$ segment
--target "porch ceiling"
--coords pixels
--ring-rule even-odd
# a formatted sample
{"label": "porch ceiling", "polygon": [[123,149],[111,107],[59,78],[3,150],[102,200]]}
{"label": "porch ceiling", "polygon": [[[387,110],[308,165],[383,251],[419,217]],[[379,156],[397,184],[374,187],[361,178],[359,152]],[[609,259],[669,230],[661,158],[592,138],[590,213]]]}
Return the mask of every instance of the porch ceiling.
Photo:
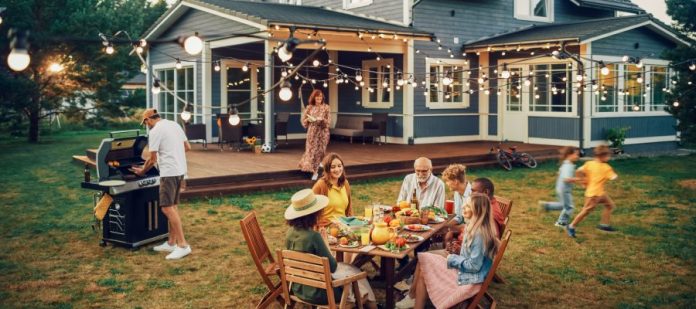
{"label": "porch ceiling", "polygon": [[550,43],[554,45],[561,42],[581,44],[642,26],[648,26],[661,35],[677,43],[686,45],[690,43],[682,38],[669,27],[657,21],[650,15],[634,15],[636,16],[616,17],[589,20],[577,22],[526,26],[509,32],[498,34],[467,42],[463,46],[463,51],[476,51],[485,50],[489,48],[497,50],[514,48],[518,46],[522,47]]}

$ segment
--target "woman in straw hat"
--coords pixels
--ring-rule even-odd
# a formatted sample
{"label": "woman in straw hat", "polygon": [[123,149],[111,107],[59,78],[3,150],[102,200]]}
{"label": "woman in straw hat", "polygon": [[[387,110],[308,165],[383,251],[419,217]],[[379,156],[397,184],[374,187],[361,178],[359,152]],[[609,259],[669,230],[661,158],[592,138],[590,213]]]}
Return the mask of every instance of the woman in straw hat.
{"label": "woman in straw hat", "polygon": [[[343,263],[337,263],[327,246],[326,241],[322,235],[314,230],[317,224],[322,211],[329,203],[328,197],[321,195],[315,195],[311,189],[303,189],[292,196],[291,203],[286,210],[285,215],[286,222],[290,226],[286,236],[286,249],[312,254],[329,259],[330,269],[334,279],[343,278],[360,272],[359,268]],[[303,285],[293,284],[291,290],[293,294],[304,301],[316,304],[328,304],[327,293],[323,290]],[[366,279],[360,279],[358,283],[360,291],[370,308],[376,308],[376,298]],[[339,298],[335,301],[339,302],[342,288],[334,288],[334,295]],[[351,290],[350,301],[354,299]]]}

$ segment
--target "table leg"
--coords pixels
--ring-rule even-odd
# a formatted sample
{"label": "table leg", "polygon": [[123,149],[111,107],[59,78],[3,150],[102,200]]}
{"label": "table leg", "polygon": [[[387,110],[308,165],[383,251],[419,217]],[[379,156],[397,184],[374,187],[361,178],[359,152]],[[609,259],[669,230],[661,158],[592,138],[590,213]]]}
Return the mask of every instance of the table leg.
{"label": "table leg", "polygon": [[391,309],[395,307],[394,289],[395,279],[395,259],[391,258],[381,257],[381,272],[384,274],[386,286],[385,288],[386,296],[386,308]]}
{"label": "table leg", "polygon": [[336,251],[335,254],[335,258],[337,262],[343,262],[344,256],[344,252]]}

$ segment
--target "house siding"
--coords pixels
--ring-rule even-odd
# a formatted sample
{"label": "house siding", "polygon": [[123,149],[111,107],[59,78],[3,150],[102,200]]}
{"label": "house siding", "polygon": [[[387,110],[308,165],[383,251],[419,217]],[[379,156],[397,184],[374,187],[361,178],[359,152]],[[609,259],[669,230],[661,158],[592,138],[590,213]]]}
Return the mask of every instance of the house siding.
{"label": "house siding", "polygon": [[[658,35],[645,27],[635,29],[631,30],[609,37],[592,42],[592,52],[596,55],[625,55],[655,58],[660,57],[665,50],[677,47],[674,43]],[[639,43],[639,48],[635,48],[635,43]]]}
{"label": "house siding", "polygon": [[[370,5],[346,10],[355,14],[363,14],[369,17],[376,17],[392,21],[393,22],[403,23],[403,10],[404,0],[374,0]],[[301,5],[310,6],[323,6],[335,9],[343,9],[343,0],[303,0]]]}
{"label": "house siding", "polygon": [[431,137],[460,136],[469,135],[479,135],[479,115],[467,115],[465,116],[459,116],[415,117],[414,122],[414,132],[416,138]]}
{"label": "house siding", "polygon": [[579,118],[564,118],[538,117],[530,116],[528,119],[528,136],[532,138],[559,139],[568,140],[579,140]]}
{"label": "house siding", "polygon": [[661,136],[669,136],[676,135],[676,120],[671,116],[667,115],[665,116],[631,117],[601,118],[596,118],[592,119],[591,136],[593,141],[605,140],[605,131],[612,128],[631,127],[627,134],[626,138],[635,138]]}

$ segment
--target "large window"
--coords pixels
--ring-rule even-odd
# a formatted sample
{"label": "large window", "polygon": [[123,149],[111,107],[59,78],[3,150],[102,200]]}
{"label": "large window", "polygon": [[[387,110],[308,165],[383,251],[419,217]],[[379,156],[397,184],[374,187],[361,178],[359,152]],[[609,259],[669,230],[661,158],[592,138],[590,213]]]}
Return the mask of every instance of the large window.
{"label": "large window", "polygon": [[369,5],[373,3],[373,0],[343,0],[343,8],[346,9],[350,9]]}
{"label": "large window", "polygon": [[617,92],[618,90],[618,65],[614,64],[607,64],[608,74],[606,75],[601,75],[602,68],[598,67],[595,76],[598,76],[597,80],[592,84],[592,88],[595,98],[595,112],[599,113],[606,112],[615,112],[619,111],[619,105]]}
{"label": "large window", "polygon": [[553,22],[553,0],[514,0],[514,17],[517,19],[533,21]]}
{"label": "large window", "polygon": [[660,111],[664,109],[665,102],[666,98],[664,89],[668,88],[668,71],[666,66],[651,66],[650,79],[650,84],[646,85],[646,92],[650,94],[650,111]]}
{"label": "large window", "polygon": [[522,75],[522,68],[510,68],[510,77],[506,85],[507,94],[506,103],[506,111],[522,111],[522,87],[524,83]]}
{"label": "large window", "polygon": [[535,112],[572,112],[572,99],[570,66],[564,63],[560,64],[542,64],[532,66],[532,79],[530,95],[530,111]]}
{"label": "large window", "polygon": [[393,64],[393,59],[384,59],[380,60],[369,60],[363,61],[363,71],[362,75],[366,79],[366,83],[362,90],[363,107],[374,108],[389,108],[393,106],[394,93],[393,88],[394,83]]}
{"label": "large window", "polygon": [[194,84],[194,67],[186,67],[179,69],[164,69],[155,71],[156,76],[160,80],[160,84],[170,91],[162,90],[158,96],[155,104],[160,115],[164,118],[174,121],[178,121],[178,116],[183,110],[185,104],[182,100],[188,102],[187,110],[193,115],[192,120],[197,121],[196,115],[198,111],[195,107],[194,102],[195,89]]}
{"label": "large window", "polygon": [[[468,66],[465,61],[459,61],[450,59],[444,60],[431,59],[429,58],[426,63],[427,89],[428,89],[426,105],[429,108],[464,108],[469,107],[469,86],[467,73]],[[451,79],[451,84],[447,85],[442,84],[445,78]]]}
{"label": "large window", "polygon": [[635,112],[646,111],[645,105],[646,99],[644,95],[645,87],[645,72],[643,67],[640,68],[635,65],[624,65],[624,107],[623,112]]}
{"label": "large window", "polygon": [[263,110],[260,104],[263,104],[264,96],[259,94],[263,94],[264,73],[266,72],[260,67],[258,62],[249,61],[248,63],[242,63],[238,61],[223,61],[224,73],[220,81],[224,83],[223,88],[222,106],[236,106],[239,113],[244,120],[249,120],[256,121],[259,116],[259,111]]}

